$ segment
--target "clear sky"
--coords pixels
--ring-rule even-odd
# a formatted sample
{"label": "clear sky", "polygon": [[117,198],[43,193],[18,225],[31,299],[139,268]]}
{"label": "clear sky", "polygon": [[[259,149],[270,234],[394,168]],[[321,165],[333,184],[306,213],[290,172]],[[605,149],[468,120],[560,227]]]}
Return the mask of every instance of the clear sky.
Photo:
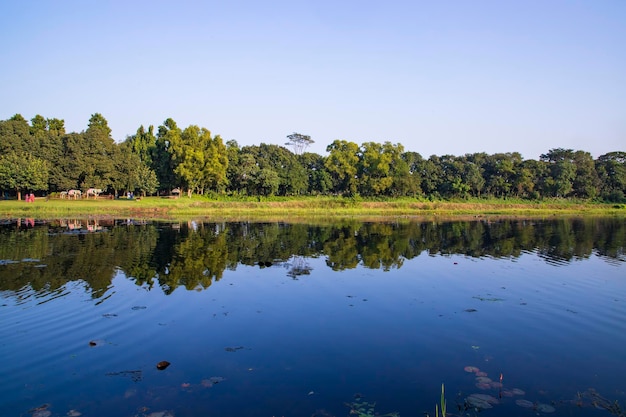
{"label": "clear sky", "polygon": [[343,1],[339,0],[283,1],[130,1],[9,1],[0,2],[0,120],[19,113],[29,120],[37,114],[64,119],[67,131],[83,131],[92,113],[104,114],[117,142],[135,133],[140,124],[157,126],[170,116],[183,128],[194,123],[243,146],[263,143],[284,144],[293,131],[311,136],[316,143],[307,150],[322,154],[334,139],[399,143],[423,156],[483,152],[521,152],[525,159],[536,159],[550,149],[560,147],[586,150],[596,157],[607,152],[626,149],[626,0],[545,0]]}

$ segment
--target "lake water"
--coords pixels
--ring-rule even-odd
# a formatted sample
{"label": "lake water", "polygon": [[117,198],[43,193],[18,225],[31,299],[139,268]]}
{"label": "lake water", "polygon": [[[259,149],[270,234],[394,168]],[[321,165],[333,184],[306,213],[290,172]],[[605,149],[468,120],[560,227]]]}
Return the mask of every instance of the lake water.
{"label": "lake water", "polygon": [[[626,222],[622,219],[519,220],[405,223],[361,223],[353,220],[334,225],[231,223],[165,223],[73,219],[53,222],[22,219],[0,225],[0,416],[269,416],[432,416],[444,383],[449,414],[472,416],[625,416],[626,408]],[[170,364],[164,369],[156,369],[162,360]]]}

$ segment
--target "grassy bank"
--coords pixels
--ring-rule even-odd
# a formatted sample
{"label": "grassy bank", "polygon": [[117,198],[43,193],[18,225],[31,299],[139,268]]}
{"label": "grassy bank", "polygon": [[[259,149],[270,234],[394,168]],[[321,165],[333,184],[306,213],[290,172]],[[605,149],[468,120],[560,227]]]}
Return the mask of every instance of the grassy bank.
{"label": "grassy bank", "polygon": [[37,199],[34,203],[12,200],[0,201],[0,218],[24,218],[51,219],[71,217],[103,217],[157,219],[200,219],[239,220],[248,219],[289,221],[295,219],[322,220],[332,218],[356,217],[366,219],[409,217],[473,217],[480,216],[515,217],[582,216],[626,216],[626,209],[624,205],[576,202],[567,200],[550,200],[538,202],[503,200],[435,201],[400,200],[372,201],[333,197],[289,199],[277,199],[258,201],[232,200],[212,200],[199,196],[191,198],[182,197],[178,199],[152,197],[135,200],[85,200]]}

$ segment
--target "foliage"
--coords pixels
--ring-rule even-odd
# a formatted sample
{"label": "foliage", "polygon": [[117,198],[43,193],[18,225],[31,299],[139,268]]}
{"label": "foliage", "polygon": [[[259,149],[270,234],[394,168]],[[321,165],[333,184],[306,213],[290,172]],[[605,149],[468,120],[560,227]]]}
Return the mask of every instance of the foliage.
{"label": "foliage", "polygon": [[[195,125],[181,128],[169,117],[158,128],[139,126],[135,134],[118,143],[113,140],[107,120],[99,113],[93,113],[84,132],[65,132],[64,120],[36,115],[29,121],[19,114],[0,122],[0,155],[14,154],[25,160],[40,160],[47,164],[41,175],[47,176],[47,187],[24,185],[42,194],[95,187],[111,194],[127,191],[149,194],[170,194],[175,187],[216,200],[228,194],[234,197],[341,196],[376,199],[409,197],[429,200],[487,198],[539,200],[549,198],[624,203],[626,194],[626,153],[622,151],[609,152],[594,160],[588,151],[559,148],[550,149],[537,160],[524,160],[519,152],[488,154],[483,152],[463,155],[432,155],[426,159],[416,152],[406,151],[401,144],[369,141],[361,144],[344,140],[335,140],[326,148],[328,156],[304,151],[313,141],[309,136],[298,133],[288,135],[287,147],[264,143],[240,148],[235,140],[224,141],[206,128]],[[14,195],[21,191],[11,184],[5,167],[3,188]]]}
{"label": "foliage", "polygon": [[22,191],[33,191],[46,190],[48,187],[48,172],[46,162],[38,158],[33,157],[27,154],[22,157],[13,152],[0,156],[0,188],[5,190],[10,189],[15,190],[19,199]]}

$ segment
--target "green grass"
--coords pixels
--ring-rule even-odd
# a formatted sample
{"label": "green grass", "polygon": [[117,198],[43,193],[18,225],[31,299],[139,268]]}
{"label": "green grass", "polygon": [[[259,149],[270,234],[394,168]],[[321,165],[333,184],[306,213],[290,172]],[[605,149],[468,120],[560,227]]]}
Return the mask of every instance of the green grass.
{"label": "green grass", "polygon": [[365,220],[396,218],[437,217],[472,218],[485,216],[494,217],[610,216],[626,217],[626,208],[622,205],[561,200],[530,201],[518,200],[481,199],[450,201],[424,201],[413,199],[390,199],[385,201],[336,197],[271,198],[267,199],[231,198],[210,199],[202,196],[175,199],[151,197],[134,200],[109,200],[105,199],[87,200],[37,199],[33,204],[15,200],[0,200],[0,218],[31,217],[41,219],[49,219],[81,216],[158,219],[178,219],[201,218],[224,220],[317,220],[345,218],[359,218]]}

